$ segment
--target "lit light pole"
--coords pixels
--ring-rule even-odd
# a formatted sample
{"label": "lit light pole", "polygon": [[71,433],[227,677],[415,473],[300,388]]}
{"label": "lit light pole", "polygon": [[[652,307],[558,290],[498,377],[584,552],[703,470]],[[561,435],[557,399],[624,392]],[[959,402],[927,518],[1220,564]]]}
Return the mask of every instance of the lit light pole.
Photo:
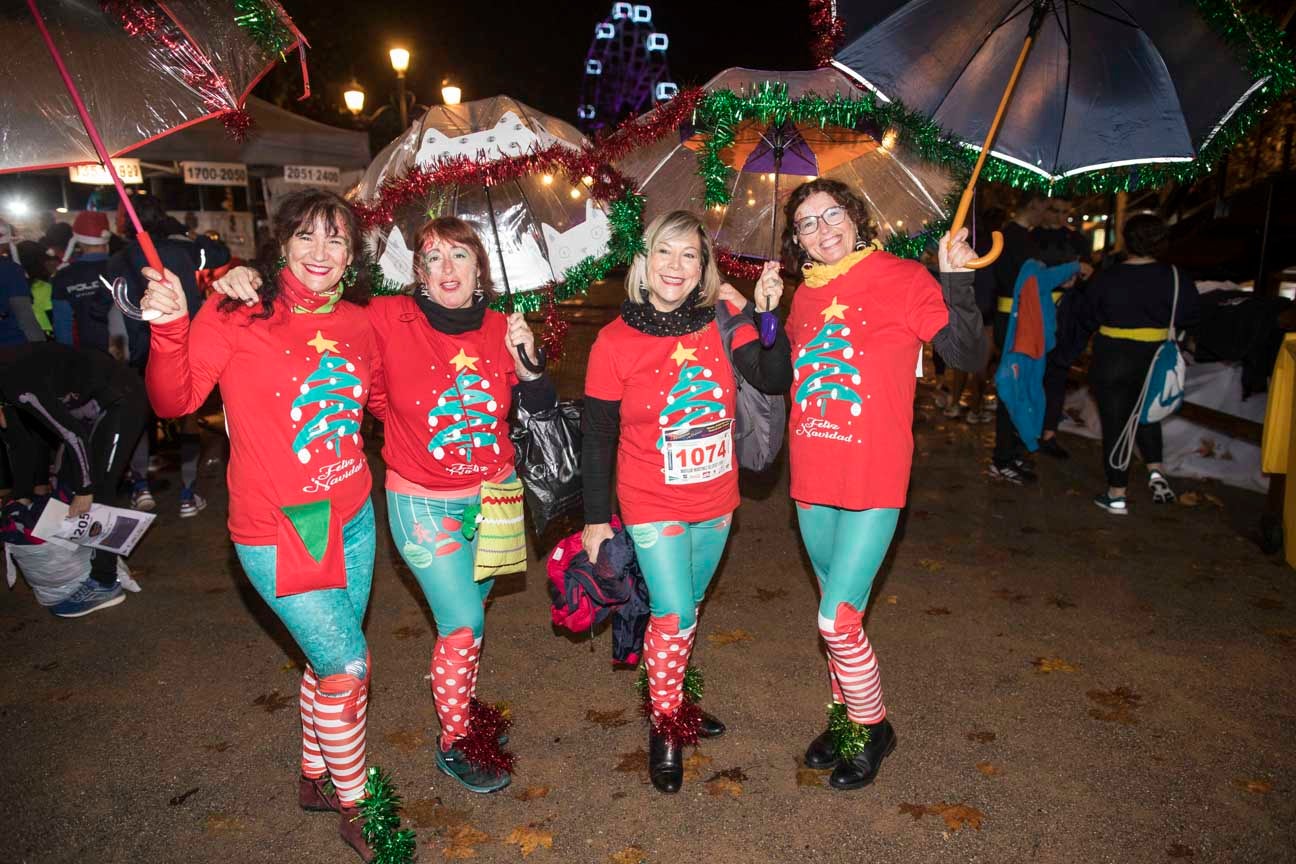
{"label": "lit light pole", "polygon": [[408,110],[406,102],[405,76],[409,67],[410,53],[408,49],[398,47],[390,49],[389,54],[392,67],[397,74],[398,82],[398,102],[402,131],[408,126]]}
{"label": "lit light pole", "polygon": [[457,105],[461,103],[462,92],[460,88],[451,83],[449,78],[442,79],[441,93],[444,105]]}

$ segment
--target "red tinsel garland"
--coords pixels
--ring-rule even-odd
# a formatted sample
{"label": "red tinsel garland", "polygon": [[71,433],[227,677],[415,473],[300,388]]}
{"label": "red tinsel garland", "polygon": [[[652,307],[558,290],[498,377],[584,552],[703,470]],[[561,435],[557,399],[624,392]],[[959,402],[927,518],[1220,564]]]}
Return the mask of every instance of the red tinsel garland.
{"label": "red tinsel garland", "polygon": [[831,0],[810,0],[810,21],[813,34],[810,47],[814,58],[818,66],[828,66],[840,45],[844,34],[844,22],[835,15],[835,2]]}
{"label": "red tinsel garland", "polygon": [[702,724],[702,710],[698,705],[685,699],[674,714],[650,721],[654,732],[676,746],[696,745],[699,741]]}
{"label": "red tinsel garland", "polygon": [[733,278],[754,281],[759,278],[763,270],[763,263],[747,259],[724,247],[717,246],[715,250],[717,265],[725,274]]}
{"label": "red tinsel garland", "polygon": [[614,131],[595,143],[594,148],[601,160],[609,163],[618,161],[638,148],[655,142],[665,135],[677,131],[692,115],[697,105],[705,95],[705,91],[698,86],[680,91],[668,101],[654,110],[651,119],[644,120],[632,115],[620,123]]}
{"label": "red tinsel garland", "polygon": [[541,342],[549,359],[556,360],[561,358],[564,344],[570,325],[561,315],[555,296],[555,283],[550,282],[543,287],[544,297],[542,305],[544,330],[541,337]]}
{"label": "red tinsel garland", "polygon": [[499,738],[512,724],[498,709],[473,698],[470,702],[467,734],[455,742],[454,746],[461,751],[468,762],[478,768],[499,773],[513,771],[516,763],[515,755],[504,750],[499,742]]}

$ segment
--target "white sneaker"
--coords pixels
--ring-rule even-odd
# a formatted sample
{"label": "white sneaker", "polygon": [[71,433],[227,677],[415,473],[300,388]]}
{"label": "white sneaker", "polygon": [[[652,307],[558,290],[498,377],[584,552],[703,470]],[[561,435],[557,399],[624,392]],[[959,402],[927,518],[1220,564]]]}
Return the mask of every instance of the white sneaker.
{"label": "white sneaker", "polygon": [[180,518],[190,518],[195,516],[207,506],[206,499],[196,493],[191,492],[190,494],[181,498],[179,513]]}

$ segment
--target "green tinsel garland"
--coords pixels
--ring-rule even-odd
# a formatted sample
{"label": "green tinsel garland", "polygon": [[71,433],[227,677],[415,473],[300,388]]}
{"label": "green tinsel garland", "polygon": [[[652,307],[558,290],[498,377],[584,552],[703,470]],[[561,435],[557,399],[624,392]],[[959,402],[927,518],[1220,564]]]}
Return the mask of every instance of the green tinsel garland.
{"label": "green tinsel garland", "polygon": [[271,56],[282,55],[283,51],[295,42],[296,38],[290,29],[283,21],[273,3],[268,3],[263,0],[235,0],[235,23],[241,28]]}
{"label": "green tinsel garland", "polygon": [[376,296],[391,296],[410,293],[408,286],[402,285],[386,277],[381,268],[376,262],[371,262],[367,265],[369,273],[371,286],[371,295]]}
{"label": "green tinsel garland", "polygon": [[[685,699],[692,703],[697,703],[702,699],[704,691],[704,675],[697,667],[690,665],[685,670],[683,685],[683,694]],[[648,696],[648,678],[645,664],[640,664],[639,669],[639,675],[636,685],[640,697],[646,700]]]}
{"label": "green tinsel garland", "polygon": [[843,760],[850,760],[863,751],[871,739],[868,729],[863,725],[850,721],[845,704],[834,703],[829,706],[828,715],[828,729],[833,739],[837,755]]}
{"label": "green tinsel garland", "polygon": [[387,776],[378,766],[370,766],[368,770],[364,798],[358,803],[358,809],[365,822],[362,831],[365,841],[373,852],[372,864],[411,864],[416,850],[416,839],[414,830],[400,828],[399,808],[402,800]]}

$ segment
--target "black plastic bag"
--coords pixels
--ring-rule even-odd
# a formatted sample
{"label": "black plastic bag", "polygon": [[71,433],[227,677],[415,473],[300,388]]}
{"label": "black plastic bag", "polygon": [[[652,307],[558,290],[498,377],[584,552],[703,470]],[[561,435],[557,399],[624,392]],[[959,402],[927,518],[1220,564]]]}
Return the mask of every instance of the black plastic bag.
{"label": "black plastic bag", "polygon": [[517,422],[509,435],[515,449],[516,470],[524,485],[527,509],[537,533],[542,533],[550,521],[582,507],[582,480],[580,468],[582,401],[559,401],[556,406],[536,413],[528,413],[519,404]]}

